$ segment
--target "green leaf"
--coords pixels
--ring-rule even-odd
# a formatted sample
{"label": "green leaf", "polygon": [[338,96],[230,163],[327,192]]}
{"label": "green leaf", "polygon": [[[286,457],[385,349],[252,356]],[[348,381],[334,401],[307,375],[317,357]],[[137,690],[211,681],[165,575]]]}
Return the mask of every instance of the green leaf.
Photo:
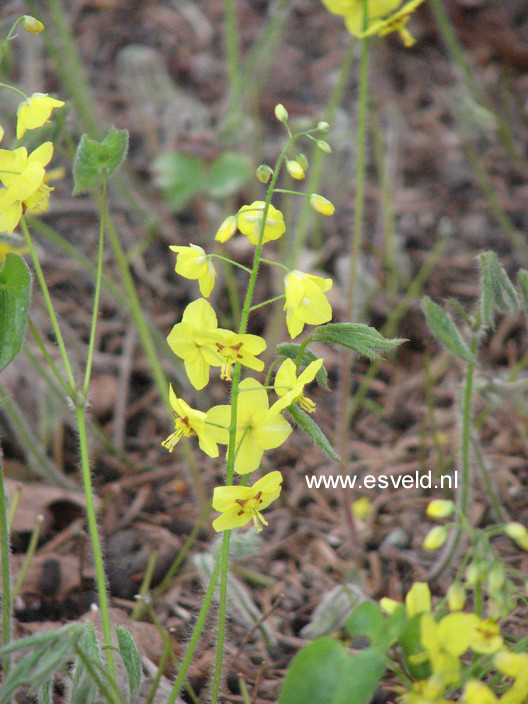
{"label": "green leaf", "polygon": [[406,620],[405,628],[399,638],[399,642],[402,647],[407,667],[414,679],[427,679],[431,673],[431,669],[428,661],[416,663],[414,657],[422,653],[424,649],[421,643],[420,626],[420,614]]}
{"label": "green leaf", "polygon": [[[281,343],[277,345],[276,350],[279,355],[292,359],[294,361],[296,360],[300,345],[295,343]],[[324,364],[323,364],[317,373],[315,378],[318,384],[324,389],[329,391],[330,389],[328,385],[328,376]],[[301,358],[301,366],[304,367],[308,366],[312,362],[321,359],[309,349],[305,348]]]}
{"label": "green leaf", "polygon": [[218,157],[211,165],[209,171],[206,189],[210,195],[216,198],[223,198],[237,192],[249,179],[252,175],[252,169],[249,160],[245,155],[235,152],[225,152]]}
{"label": "green leaf", "polygon": [[314,420],[306,413],[298,407],[292,404],[287,409],[288,412],[299,427],[303,430],[312,438],[328,457],[335,461],[341,462],[341,459],[334,449],[326,436]]}
{"label": "green leaf", "polygon": [[118,625],[115,628],[120,652],[128,677],[130,696],[131,700],[134,699],[140,687],[142,674],[140,657],[134,641],[128,630],[124,626]]}
{"label": "green leaf", "polygon": [[311,336],[312,339],[324,342],[328,344],[337,344],[356,351],[360,354],[374,359],[384,352],[390,351],[400,345],[405,340],[397,338],[391,339],[387,339],[374,328],[363,324],[355,323],[333,323],[315,328]]}
{"label": "green leaf", "polygon": [[120,130],[112,126],[103,141],[99,142],[91,138],[86,134],[82,135],[76,151],[73,167],[74,183],[73,195],[83,192],[92,190],[101,180],[103,172],[109,175],[113,174],[124,161],[128,148],[129,135],[126,129]]}
{"label": "green leaf", "polygon": [[4,369],[14,358],[20,350],[24,337],[31,290],[31,278],[29,270],[23,259],[18,254],[8,253],[4,264],[0,271],[0,371]]}
{"label": "green leaf", "polygon": [[377,603],[366,601],[356,606],[347,619],[345,627],[349,635],[354,636],[367,636],[370,640],[372,645],[377,645],[383,641],[383,637],[385,622],[382,611]]}
{"label": "green leaf", "polygon": [[322,637],[305,647],[297,654],[289,668],[279,694],[278,704],[305,704],[309,702],[316,704],[367,704],[371,699],[386,668],[386,657],[384,652],[374,648],[368,648],[354,655],[350,654],[340,642],[328,637]]}
{"label": "green leaf", "polygon": [[175,152],[160,155],[154,162],[153,166],[155,173],[157,186],[161,188],[165,199],[174,212],[180,211],[192,196],[203,190],[204,178],[204,163],[202,159]]}
{"label": "green leaf", "polygon": [[463,340],[458,329],[450,316],[439,305],[432,301],[428,296],[422,297],[422,308],[429,328],[437,340],[456,356],[468,363],[474,363],[476,360]]}
{"label": "green leaf", "polygon": [[493,326],[493,307],[495,306],[504,312],[516,312],[518,309],[518,300],[517,293],[513,284],[507,273],[501,265],[495,253],[491,251],[482,252],[479,258],[480,266],[480,282],[481,296],[480,300],[481,316],[484,323],[489,326]]}
{"label": "green leaf", "polygon": [[[93,704],[97,695],[97,687],[90,673],[86,668],[81,658],[77,655],[73,672],[73,681],[72,704]],[[79,639],[78,646],[92,662],[97,662],[103,667],[103,660],[101,650],[93,624],[88,622],[84,625],[84,629],[81,638]]]}
{"label": "green leaf", "polygon": [[526,311],[528,314],[528,270],[522,268],[518,273],[518,282],[521,295],[524,305]]}

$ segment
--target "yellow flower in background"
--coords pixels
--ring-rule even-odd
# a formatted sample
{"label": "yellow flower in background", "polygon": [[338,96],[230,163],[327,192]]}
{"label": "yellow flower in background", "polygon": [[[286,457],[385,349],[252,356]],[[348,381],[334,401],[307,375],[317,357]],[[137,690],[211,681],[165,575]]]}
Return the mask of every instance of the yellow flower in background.
{"label": "yellow flower in background", "polygon": [[448,517],[452,514],[455,509],[455,506],[453,502],[449,500],[436,499],[430,502],[427,507],[426,512],[427,516],[434,519],[439,519]]}
{"label": "yellow flower in background", "polygon": [[188,378],[193,386],[198,390],[204,388],[208,383],[210,366],[221,366],[222,361],[211,345],[198,341],[198,335],[217,329],[217,319],[216,314],[210,303],[203,298],[201,298],[187,305],[182,317],[182,321],[174,326],[167,338],[168,343],[174,353],[183,360]]}
{"label": "yellow flower in background", "polygon": [[191,408],[184,400],[177,397],[171,385],[170,388],[170,403],[175,415],[175,431],[164,441],[161,444],[171,452],[182,436],[186,437],[197,436],[200,449],[210,457],[217,457],[219,453],[217,444],[207,431],[205,424],[206,414],[198,410]]}
{"label": "yellow flower in background", "polygon": [[12,150],[0,149],[0,181],[4,187],[0,192],[0,231],[7,231],[10,235],[17,225],[23,213],[26,209],[32,212],[43,212],[47,210],[51,189],[45,183],[45,167],[51,159],[53,154],[53,146],[51,142],[46,142],[34,150],[29,156],[25,147]]}
{"label": "yellow flower in background", "polygon": [[17,139],[21,138],[27,130],[38,128],[48,122],[53,110],[63,106],[64,102],[50,97],[46,94],[37,92],[32,95],[19,105],[17,112]]}
{"label": "yellow flower in background", "polygon": [[215,510],[223,514],[214,520],[212,526],[218,532],[246,525],[252,519],[258,533],[268,524],[261,514],[262,510],[266,508],[279,497],[281,490],[282,476],[279,471],[273,471],[260,479],[252,487],[238,486],[215,487],[214,491],[212,505]]}
{"label": "yellow flower in background", "polygon": [[483,654],[491,654],[496,652],[503,646],[503,640],[500,631],[499,625],[493,621],[488,619],[486,620],[481,620],[474,626],[471,637],[470,646],[476,652]]}
{"label": "yellow flower in background", "polygon": [[292,339],[301,333],[305,324],[318,325],[330,321],[332,316],[332,309],[324,293],[332,287],[332,279],[319,277],[306,274],[298,270],[293,270],[286,275],[284,280],[286,301],[284,307],[286,314],[286,321],[289,333]]}
{"label": "yellow flower in background", "polygon": [[422,680],[412,683],[412,688],[401,697],[401,704],[451,704],[441,696],[445,691],[446,687],[441,677],[434,675],[425,680]]}
{"label": "yellow flower in background", "polygon": [[15,235],[7,236],[0,235],[0,264],[4,263],[7,254],[12,253],[20,255],[27,253],[28,251],[24,240]]}
{"label": "yellow flower in background", "polygon": [[431,594],[428,584],[423,582],[415,582],[407,594],[405,600],[406,611],[409,617],[424,613],[430,613],[431,609]]}
{"label": "yellow flower in background", "polygon": [[317,404],[303,394],[304,386],[314,380],[323,363],[323,359],[319,359],[311,362],[301,374],[297,378],[297,372],[295,364],[292,359],[286,359],[279,368],[275,377],[274,386],[275,393],[280,397],[280,401],[275,403],[274,407],[277,411],[282,410],[293,403],[298,403],[301,408],[307,412],[314,413]]}
{"label": "yellow flower in background", "polygon": [[463,696],[461,701],[465,704],[498,704],[499,700],[491,690],[482,682],[475,680],[469,680],[466,685],[463,692]]}
{"label": "yellow flower in background", "polygon": [[[240,384],[237,410],[236,451],[234,470],[240,474],[246,474],[257,469],[261,461],[264,451],[278,447],[285,441],[292,431],[291,425],[273,408],[269,408],[267,392],[257,380],[250,378],[246,378]],[[231,415],[231,405],[218,405],[209,410],[206,417],[206,423],[210,423],[210,432],[216,441],[223,444],[229,444],[229,430]]]}
{"label": "yellow flower in background", "polygon": [[256,371],[262,371],[265,363],[255,357],[266,349],[266,342],[262,337],[251,334],[240,334],[220,328],[207,332],[197,331],[196,336],[197,342],[207,345],[214,349],[221,366],[221,378],[225,380],[231,380],[231,368],[237,362]]}
{"label": "yellow flower in background", "polygon": [[528,700],[528,653],[514,653],[507,651],[500,651],[495,655],[494,660],[495,665],[500,672],[505,675],[514,679],[514,683],[509,687],[508,691],[503,694],[499,700],[501,704],[525,704]]}
{"label": "yellow flower in background", "polygon": [[210,294],[215,284],[216,271],[214,266],[202,247],[191,243],[189,246],[170,246],[169,249],[177,253],[177,257],[175,269],[176,273],[185,278],[193,280],[198,280],[201,294],[207,298]]}
{"label": "yellow flower in background", "polygon": [[[265,205],[265,201],[254,201],[252,204],[243,206],[239,210],[237,218],[238,229],[245,235],[246,235],[252,244],[257,245],[259,236],[262,219],[262,215]],[[264,231],[263,242],[266,242],[277,239],[285,233],[285,226],[282,212],[270,204],[267,215]]]}
{"label": "yellow flower in background", "polygon": [[368,37],[377,34],[382,37],[394,31],[398,31],[405,46],[410,47],[416,42],[406,27],[409,18],[412,13],[424,0],[410,0],[394,13],[385,18],[386,13],[391,12],[399,6],[400,2],[391,2],[388,1],[384,3],[373,3],[372,13],[369,6],[369,16],[367,29],[363,31],[363,20],[361,7],[356,12],[345,15],[345,24],[349,32],[355,36],[362,38]]}
{"label": "yellow flower in background", "polygon": [[371,514],[373,509],[372,502],[366,497],[362,497],[352,502],[352,511],[354,518],[359,521],[363,521],[367,519]]}
{"label": "yellow flower in background", "polygon": [[439,549],[443,545],[447,539],[447,529],[443,526],[435,526],[428,532],[422,544],[423,548],[427,550],[432,551]]}

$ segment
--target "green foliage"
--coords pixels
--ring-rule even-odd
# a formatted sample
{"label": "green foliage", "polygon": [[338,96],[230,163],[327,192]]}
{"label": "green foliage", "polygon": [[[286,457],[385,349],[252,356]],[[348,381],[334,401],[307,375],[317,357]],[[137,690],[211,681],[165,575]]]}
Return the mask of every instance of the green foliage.
{"label": "green foliage", "polygon": [[155,160],[154,165],[157,185],[163,190],[165,199],[174,212],[179,212],[192,197],[200,193],[205,193],[215,198],[223,198],[237,192],[250,177],[252,173],[249,161],[244,155],[233,152],[224,152],[208,166],[204,160],[195,156],[191,156],[177,152],[173,152],[162,155]]}
{"label": "green foliage", "polygon": [[311,437],[326,455],[335,461],[341,462],[341,459],[334,449],[326,436],[314,420],[306,413],[295,405],[290,405],[287,410],[299,427]]}
{"label": "green foliage", "polygon": [[389,339],[383,337],[383,335],[374,328],[363,324],[355,323],[333,323],[315,328],[314,332],[310,336],[312,340],[325,342],[328,344],[336,344],[353,350],[362,355],[372,358],[379,357],[382,353],[390,351],[394,349],[405,341],[399,338]]}
{"label": "green foliage", "polygon": [[447,312],[427,296],[422,298],[422,307],[428,326],[433,334],[439,342],[457,357],[468,363],[474,363],[475,359],[463,339],[455,323]]}
{"label": "green foliage", "polygon": [[405,630],[407,618],[404,606],[398,607],[387,619],[383,614],[382,610],[378,604],[370,601],[365,601],[354,609],[346,621],[345,627],[349,635],[354,636],[363,635],[369,638],[371,645],[387,650],[390,645],[398,640]]}
{"label": "green foliage", "polygon": [[481,253],[479,258],[480,266],[480,308],[482,320],[484,324],[491,327],[494,323],[493,316],[493,310],[495,306],[502,311],[512,313],[518,311],[518,297],[514,286],[506,272],[500,264],[495,252],[487,251]]}
{"label": "green foliage", "polygon": [[343,644],[329,637],[322,637],[302,649],[295,657],[287,673],[280,692],[278,704],[305,704],[309,701],[313,704],[366,704],[370,701],[385,670],[386,653],[378,648],[368,648],[354,655],[350,654]]}
{"label": "green foliage", "polygon": [[519,287],[522,299],[526,311],[528,314],[528,270],[522,268],[518,273],[518,279]]}
{"label": "green foliage", "polygon": [[91,138],[86,134],[82,135],[76,151],[73,167],[74,185],[73,195],[92,190],[101,180],[103,174],[112,175],[121,165],[126,157],[128,146],[129,135],[127,129],[121,130],[112,126],[103,140],[99,142]]}
{"label": "green foliage", "polygon": [[[276,346],[277,353],[282,356],[296,361],[297,356],[301,345],[294,343],[281,343]],[[324,389],[329,391],[328,380],[328,375],[324,363],[317,373],[315,378],[318,384]],[[300,366],[304,367],[320,358],[307,348],[304,348],[300,362]]]}
{"label": "green foliage", "polygon": [[19,255],[8,253],[4,265],[0,270],[0,371],[6,367],[14,358],[20,350],[24,337],[31,290],[31,278],[29,270],[23,259]]}
{"label": "green foliage", "polygon": [[115,629],[117,637],[119,649],[128,677],[130,696],[131,700],[134,699],[140,687],[142,674],[140,657],[134,641],[128,630],[124,626],[117,625]]}
{"label": "green foliage", "polygon": [[[73,674],[73,681],[72,704],[88,704],[94,701],[97,694],[97,687],[81,658],[77,657],[75,663]],[[78,646],[92,662],[97,662],[103,667],[103,660],[101,650],[94,627],[91,623],[87,623],[78,644]]]}

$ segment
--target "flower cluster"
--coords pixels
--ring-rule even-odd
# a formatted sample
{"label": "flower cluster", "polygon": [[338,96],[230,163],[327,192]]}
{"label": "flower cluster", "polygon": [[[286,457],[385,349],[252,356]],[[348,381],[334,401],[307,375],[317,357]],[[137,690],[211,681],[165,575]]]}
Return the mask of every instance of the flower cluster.
{"label": "flower cluster", "polygon": [[[305,386],[314,380],[323,365],[323,359],[312,361],[301,371],[292,359],[285,358],[277,370],[273,386],[263,386],[260,381],[250,376],[237,380],[236,403],[216,405],[205,412],[192,408],[170,388],[170,401],[174,414],[174,431],[162,444],[171,452],[181,438],[196,436],[200,448],[210,457],[218,457],[218,445],[226,445],[227,457],[235,457],[231,468],[235,474],[244,475],[259,469],[264,452],[281,446],[292,432],[292,427],[281,413],[295,405],[304,412],[313,413],[316,405],[304,392]],[[201,390],[209,383],[211,368],[220,368],[220,379],[231,381],[235,364],[258,373],[264,371],[264,362],[258,357],[266,348],[266,342],[262,337],[242,331],[238,333],[219,326],[214,308],[207,299],[212,293],[216,279],[213,257],[227,258],[213,253],[208,254],[200,245],[171,246],[176,255],[175,272],[188,279],[198,281],[201,297],[186,306],[181,321],[174,325],[167,338],[171,350],[183,361],[188,379],[195,389]],[[282,479],[280,471],[272,471],[250,486],[243,485],[218,487],[214,490],[213,507],[222,514],[212,524],[217,531],[243,526],[252,520],[258,532],[267,523],[260,512],[280,495]],[[305,325],[318,325],[332,320],[332,310],[325,294],[332,286],[332,280],[289,269],[282,264],[278,264],[288,272],[284,278],[284,306],[287,328],[292,338],[298,337]],[[225,243],[238,231],[256,246],[256,260],[265,244],[281,237],[286,230],[282,212],[267,201],[255,201],[224,220],[214,237],[217,242]],[[315,210],[327,216],[335,210],[331,202],[315,193],[306,198]],[[308,166],[306,157],[297,152],[294,158],[286,162],[287,171],[295,177],[301,176],[293,162],[305,171]],[[259,180],[266,182],[273,172],[270,167],[263,165],[256,170]],[[277,398],[270,404],[268,389],[274,389]],[[278,114],[287,121],[287,111],[283,108]],[[247,267],[241,267],[251,274]]]}
{"label": "flower cluster", "polygon": [[[53,155],[53,146],[51,142],[45,142],[28,154],[26,147],[22,146],[13,150],[0,149],[0,231],[11,235],[25,212],[36,213],[45,212],[48,208],[50,191],[53,189],[48,186],[45,168],[49,163]],[[35,93],[18,106],[16,135],[18,140],[29,130],[37,129],[48,121],[53,110],[64,105],[64,103],[41,93]],[[0,135],[4,130],[0,127]]]}
{"label": "flower cluster", "polygon": [[[448,599],[452,611],[436,619],[431,612],[431,595],[427,584],[418,582],[413,585],[405,598],[405,613],[409,626],[407,632],[402,641],[411,673],[419,674],[408,690],[401,697],[402,704],[448,704],[447,693],[460,689],[464,692],[459,700],[465,704],[522,704],[528,700],[528,654],[509,652],[495,620],[481,618],[475,614],[462,612],[463,601],[457,600],[456,609],[452,608],[452,600]],[[481,656],[487,656],[500,674],[514,681],[503,695],[498,697],[491,688],[476,678],[477,669],[474,665],[469,672],[462,657],[469,651],[473,654],[473,664]],[[391,599],[382,599],[381,605],[389,614],[403,607]]]}
{"label": "flower cluster", "polygon": [[334,14],[344,17],[346,27],[352,35],[361,38],[378,35],[383,37],[392,32],[398,31],[406,48],[412,46],[415,42],[406,25],[411,14],[424,0],[409,0],[402,5],[402,0],[369,0],[367,7],[368,16],[364,23],[363,12],[363,0],[321,0],[326,8]]}

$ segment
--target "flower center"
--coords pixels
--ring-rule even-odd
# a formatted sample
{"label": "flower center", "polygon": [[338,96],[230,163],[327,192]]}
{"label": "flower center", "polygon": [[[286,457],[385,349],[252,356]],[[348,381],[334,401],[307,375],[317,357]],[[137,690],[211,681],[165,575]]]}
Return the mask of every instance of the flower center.
{"label": "flower center", "polygon": [[234,363],[239,359],[243,359],[243,354],[240,353],[243,346],[242,342],[237,343],[236,345],[229,346],[216,342],[216,347],[219,354],[224,360],[221,369],[221,378],[227,381],[231,381],[231,370]]}
{"label": "flower center", "polygon": [[316,409],[316,403],[308,397],[304,396],[302,393],[293,400],[298,403],[301,408],[305,411],[309,413],[313,413]]}
{"label": "flower center", "polygon": [[258,506],[263,502],[261,497],[262,493],[260,490],[254,497],[247,499],[236,499],[235,501],[241,508],[238,514],[239,516],[245,513],[250,513],[257,532],[261,531],[263,527],[268,525],[268,523],[264,518],[258,509]]}

